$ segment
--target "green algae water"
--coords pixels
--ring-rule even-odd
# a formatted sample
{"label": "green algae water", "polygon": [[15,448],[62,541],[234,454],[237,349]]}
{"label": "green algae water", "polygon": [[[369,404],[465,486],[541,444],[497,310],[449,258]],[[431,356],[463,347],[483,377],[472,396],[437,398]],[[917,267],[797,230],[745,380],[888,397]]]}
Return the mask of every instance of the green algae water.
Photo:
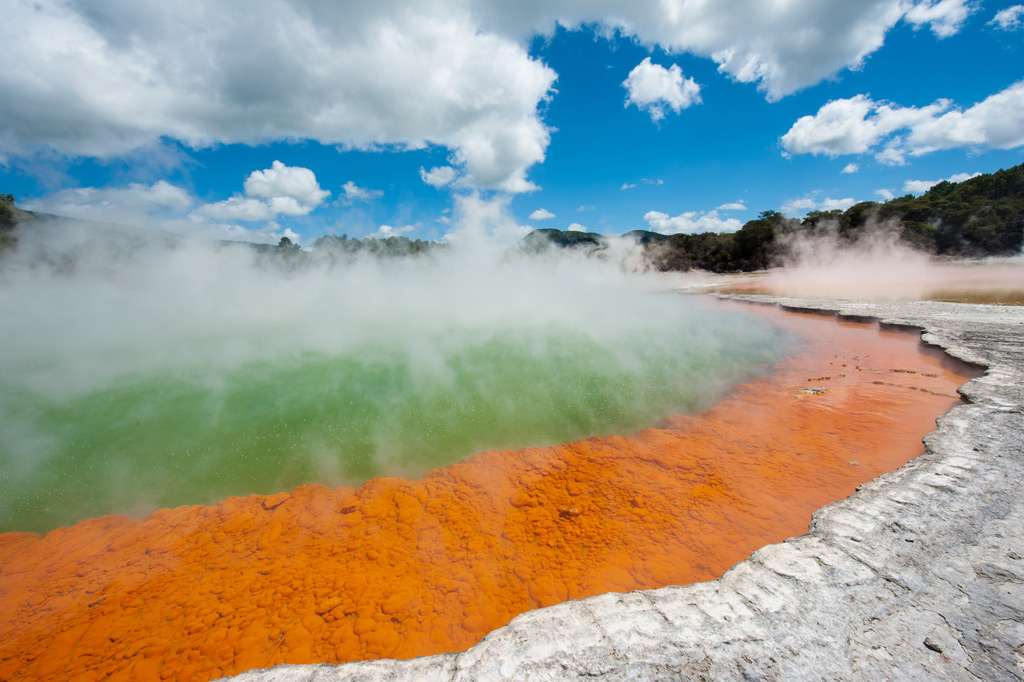
{"label": "green algae water", "polygon": [[606,267],[499,262],[485,269],[447,262],[426,262],[396,269],[374,264],[288,275],[261,270],[246,260],[203,252],[183,257],[176,251],[95,274],[94,268],[65,273],[9,267],[0,298],[5,352],[0,368],[0,531],[43,531],[90,517],[113,513],[141,514],[156,508],[217,501],[228,496],[287,490],[301,484],[353,485],[377,476],[417,476],[485,449],[546,445],[652,426],[665,415],[706,408],[732,384],[761,371],[783,353],[788,342],[776,329],[731,311],[712,310],[677,295],[651,293],[626,285],[633,281]]}

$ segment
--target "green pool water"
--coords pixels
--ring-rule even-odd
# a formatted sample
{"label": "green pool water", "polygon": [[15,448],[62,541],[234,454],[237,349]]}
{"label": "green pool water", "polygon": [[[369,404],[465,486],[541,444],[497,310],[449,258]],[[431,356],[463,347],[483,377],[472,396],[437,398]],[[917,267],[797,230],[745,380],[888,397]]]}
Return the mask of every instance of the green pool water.
{"label": "green pool water", "polygon": [[733,336],[737,322],[732,314],[702,311],[698,336],[682,314],[674,328],[678,338],[650,339],[648,328],[616,334],[613,342],[565,335],[564,330],[522,333],[509,329],[460,344],[446,353],[443,338],[423,345],[436,351],[430,363],[400,347],[368,345],[340,355],[306,352],[219,369],[215,367],[170,368],[120,377],[109,386],[56,397],[0,378],[0,418],[6,427],[0,439],[0,530],[42,531],[89,517],[112,513],[140,514],[155,508],[216,501],[230,495],[283,491],[304,483],[355,484],[379,475],[415,476],[485,449],[551,444],[645,427],[670,413],[693,412],[709,405],[733,382],[757,371],[777,357],[785,342],[773,329],[746,320],[742,337]]}
{"label": "green pool water", "polygon": [[759,319],[667,292],[658,276],[626,272],[613,261],[560,255],[518,256],[477,246],[446,249],[431,257],[382,260],[370,258],[287,267],[244,248],[221,248],[203,243],[129,240],[56,226],[21,235],[18,249],[0,254],[0,531],[42,531],[104,514],[142,515],[157,508],[218,502],[228,496],[279,492],[306,483],[355,486],[375,476],[415,477],[488,449],[539,446],[644,428],[673,413],[692,413],[712,404],[732,384],[761,372],[788,349],[791,339]]}

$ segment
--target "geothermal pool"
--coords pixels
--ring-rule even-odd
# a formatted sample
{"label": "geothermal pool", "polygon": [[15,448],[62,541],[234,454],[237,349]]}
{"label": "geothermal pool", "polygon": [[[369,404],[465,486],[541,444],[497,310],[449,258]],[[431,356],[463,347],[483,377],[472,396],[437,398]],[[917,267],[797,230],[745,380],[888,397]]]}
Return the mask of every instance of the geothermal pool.
{"label": "geothermal pool", "polygon": [[43,232],[21,236],[0,264],[0,532],[0,675],[1,680],[203,680],[278,663],[336,662],[464,650],[523,611],[585,596],[712,579],[762,545],[805,532],[812,512],[923,452],[921,438],[958,398],[956,388],[971,373],[940,354],[924,352],[916,334],[758,306],[730,305],[655,291],[665,283],[590,259],[523,257],[476,248],[417,260],[321,262],[313,255],[299,268],[237,248],[87,239]]}
{"label": "geothermal pool", "polygon": [[7,679],[206,679],[279,663],[336,662],[462,650],[525,610],[604,592],[651,588],[714,578],[759,547],[805,531],[812,511],[853,492],[856,486],[922,453],[921,436],[933,428],[935,418],[959,400],[955,389],[971,373],[940,354],[924,352],[916,335],[826,317],[753,307],[755,329],[766,323],[800,339],[767,375],[740,383],[701,414],[669,416],[651,429],[545,447],[485,452],[414,479],[376,478],[356,488],[307,485],[273,494],[229,498],[217,504],[160,510],[142,519],[108,515],[39,535],[19,533],[0,534],[0,601],[8,617],[0,629],[0,677]]}
{"label": "geothermal pool", "polygon": [[[498,265],[495,272],[464,275],[424,287],[418,280],[436,279],[450,263],[417,263],[406,269],[353,264],[354,272],[322,269],[287,276],[218,254],[203,253],[155,275],[132,263],[116,262],[113,274],[15,272],[6,291],[0,287],[0,346],[0,531],[44,532],[103,514],[143,515],[158,508],[215,503],[231,495],[270,494],[305,484],[356,485],[376,476],[416,477],[484,450],[558,444],[590,436],[631,432],[673,414],[694,413],[709,406],[734,382],[759,374],[787,350],[789,336],[765,322],[667,294],[658,295],[628,286],[618,276],[610,283],[588,282],[585,266],[553,279],[532,262]],[[229,269],[197,289],[194,268]]]}

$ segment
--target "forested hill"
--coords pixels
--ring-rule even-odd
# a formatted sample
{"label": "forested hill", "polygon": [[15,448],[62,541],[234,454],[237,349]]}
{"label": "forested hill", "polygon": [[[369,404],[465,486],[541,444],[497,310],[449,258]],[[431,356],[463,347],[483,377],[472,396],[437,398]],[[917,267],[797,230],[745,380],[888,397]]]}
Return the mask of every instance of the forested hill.
{"label": "forested hill", "polygon": [[[919,197],[908,195],[885,202],[861,202],[844,211],[813,211],[801,220],[789,218],[775,211],[766,211],[733,234],[710,233],[663,235],[639,230],[624,234],[641,244],[650,262],[660,270],[687,270],[695,268],[717,272],[748,271],[766,268],[777,263],[784,254],[784,244],[789,236],[799,232],[813,233],[835,230],[842,239],[854,241],[871,225],[885,224],[900,232],[901,239],[919,249],[936,255],[958,257],[976,257],[1020,254],[1024,245],[1024,164],[957,183],[942,181]],[[596,248],[604,238],[592,233],[567,233],[556,230],[537,230],[526,238],[534,245],[545,239],[560,246]]]}
{"label": "forested hill", "polygon": [[14,242],[13,232],[15,227],[20,220],[24,218],[24,212],[16,207],[14,197],[10,194],[0,194],[0,249]]}

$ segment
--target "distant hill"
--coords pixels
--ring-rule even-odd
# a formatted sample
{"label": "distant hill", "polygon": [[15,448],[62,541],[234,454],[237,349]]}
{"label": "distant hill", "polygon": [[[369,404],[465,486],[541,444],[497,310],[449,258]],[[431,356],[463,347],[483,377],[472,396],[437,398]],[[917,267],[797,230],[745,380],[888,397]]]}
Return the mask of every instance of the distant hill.
{"label": "distant hill", "polygon": [[28,222],[34,220],[34,216],[16,206],[14,197],[10,194],[2,194],[0,197],[0,249],[15,244],[15,227],[20,223]]}
{"label": "distant hill", "polygon": [[638,243],[646,245],[652,242],[660,242],[668,239],[668,235],[656,232],[644,230],[632,230],[621,235],[625,238],[631,239]]}
{"label": "distant hill", "polygon": [[540,250],[552,245],[563,248],[586,249],[600,249],[606,247],[606,238],[602,235],[597,233],[577,231],[564,231],[556,229],[547,228],[535,230],[522,239],[522,245],[528,250]]}

